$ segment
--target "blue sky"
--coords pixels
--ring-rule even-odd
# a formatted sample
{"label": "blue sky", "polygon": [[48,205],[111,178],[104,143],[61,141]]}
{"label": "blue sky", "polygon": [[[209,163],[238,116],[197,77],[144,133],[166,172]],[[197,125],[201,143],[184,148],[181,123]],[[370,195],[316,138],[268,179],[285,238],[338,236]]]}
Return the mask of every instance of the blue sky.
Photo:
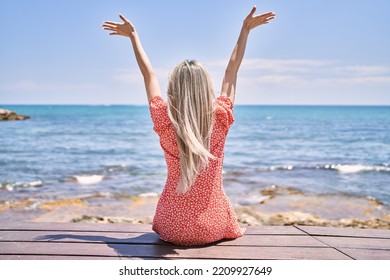
{"label": "blue sky", "polygon": [[0,104],[147,104],[141,76],[136,64],[129,39],[110,36],[100,26],[105,19],[119,21],[117,14],[122,12],[136,27],[146,51],[158,75],[164,95],[168,76],[173,67],[184,59],[198,59],[208,68],[213,77],[215,92],[219,94],[223,73],[241,27],[242,21],[253,5],[257,5],[258,13],[274,11],[278,17],[269,24],[254,30],[249,37],[246,54],[239,75],[236,102],[240,104],[309,104],[390,105],[390,0],[339,0],[315,1],[311,0],[225,1],[202,0],[198,1],[146,1],[40,0],[0,0]]}

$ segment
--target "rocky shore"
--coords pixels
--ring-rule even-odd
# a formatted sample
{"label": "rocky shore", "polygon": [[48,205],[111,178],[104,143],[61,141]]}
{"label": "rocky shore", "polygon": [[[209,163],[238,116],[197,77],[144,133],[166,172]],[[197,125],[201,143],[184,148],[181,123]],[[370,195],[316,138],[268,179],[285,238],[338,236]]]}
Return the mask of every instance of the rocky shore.
{"label": "rocky shore", "polygon": [[0,109],[0,121],[15,120],[23,120],[30,119],[30,117],[29,116],[16,114],[15,112],[8,110],[4,109]]}
{"label": "rocky shore", "polygon": [[[337,194],[309,194],[293,188],[274,186],[259,190],[259,197],[249,204],[243,205],[235,204],[235,209],[239,223],[244,227],[251,226],[272,225],[276,226],[289,225],[308,225],[338,227],[370,228],[375,229],[390,229],[390,207],[372,198]],[[151,224],[159,196],[140,196],[118,195],[97,194],[81,198],[70,198],[48,201],[42,201],[31,199],[20,201],[0,201],[0,222],[4,220],[46,222],[74,222],[97,223],[118,223]]]}

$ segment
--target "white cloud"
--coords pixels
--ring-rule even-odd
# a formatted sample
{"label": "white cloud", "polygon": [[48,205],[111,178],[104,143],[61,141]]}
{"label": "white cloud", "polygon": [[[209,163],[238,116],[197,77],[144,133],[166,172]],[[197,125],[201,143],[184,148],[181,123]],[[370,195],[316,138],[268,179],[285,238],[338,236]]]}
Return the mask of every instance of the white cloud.
{"label": "white cloud", "polygon": [[[285,87],[293,86],[294,87],[312,87],[312,91],[321,86],[335,86],[339,85],[348,86],[357,86],[361,85],[372,86],[383,86],[390,85],[390,67],[386,65],[353,65],[343,64],[342,62],[327,60],[284,59],[260,59],[244,59],[241,66],[239,74],[239,82],[257,85],[271,85]],[[212,61],[207,64],[210,68],[212,73],[222,72],[226,66],[226,62],[218,61]]]}
{"label": "white cloud", "polygon": [[268,85],[302,85],[307,83],[307,81],[303,79],[298,76],[290,75],[265,75],[263,76],[256,76],[246,77],[246,76],[239,78],[239,82],[248,83],[252,83]]}
{"label": "white cloud", "polygon": [[242,70],[261,70],[273,72],[278,73],[310,73],[313,69],[317,69],[320,67],[325,67],[333,62],[322,60],[314,60],[292,59],[285,59],[287,60],[279,59],[250,59],[248,60],[244,60],[242,64]]}
{"label": "white cloud", "polygon": [[337,83],[351,85],[378,85],[378,86],[382,85],[386,85],[390,86],[390,76],[369,76],[365,77],[354,77],[344,78],[334,79],[330,79],[328,80]]}
{"label": "white cloud", "polygon": [[[237,102],[247,104],[361,104],[390,104],[390,66],[383,64],[352,64],[334,60],[279,59],[257,59],[244,59],[238,75]],[[225,70],[226,61],[211,61],[204,64],[210,68],[211,75],[221,78]]]}
{"label": "white cloud", "polygon": [[134,71],[129,70],[127,71],[123,71],[119,73],[114,74],[113,77],[114,80],[124,83],[139,83],[143,82],[142,74]]}
{"label": "white cloud", "polygon": [[[241,66],[239,74],[239,82],[257,85],[261,84],[266,85],[273,85],[285,87],[292,86],[297,87],[301,86],[310,87],[345,85],[355,86],[362,84],[379,85],[390,84],[390,67],[385,65],[350,65],[331,60],[282,59],[270,59],[256,58],[254,59],[244,59]],[[127,84],[143,84],[143,79],[139,69],[120,69],[114,71],[113,79]],[[204,63],[214,77],[222,78],[226,65],[226,60],[211,60]],[[162,68],[157,68],[155,71],[161,84],[166,82],[168,76],[172,69]]]}
{"label": "white cloud", "polygon": [[[322,60],[287,59],[258,59],[244,59],[238,78],[238,87],[237,102],[249,104],[257,103],[266,104],[390,104],[390,66],[377,64],[368,65],[360,64],[349,64],[338,61]],[[70,103],[83,99],[78,103],[122,103],[145,104],[145,94],[137,94],[144,92],[143,77],[137,67],[113,70],[102,78],[91,83],[74,81],[68,82],[29,80],[11,81],[0,85],[0,91],[2,98],[8,102],[17,102],[10,99],[10,94],[6,96],[2,93],[20,93],[27,100],[28,94],[32,96],[50,96],[50,103]],[[227,61],[218,60],[203,61],[214,80],[214,85],[217,95]],[[159,80],[163,96],[167,85],[168,76],[172,69],[164,68],[156,68],[155,71]],[[65,92],[68,94],[60,97],[46,93]],[[29,100],[24,102],[33,102]]]}
{"label": "white cloud", "polygon": [[[144,83],[143,77],[139,69],[135,68],[136,69],[120,69],[114,70],[111,76],[113,81],[117,87],[125,87],[127,92],[128,88],[129,89],[134,92],[134,91],[139,92],[145,92]],[[165,97],[166,89],[168,85],[168,77],[172,69],[164,68],[155,68],[154,70],[158,80],[163,97]]]}
{"label": "white cloud", "polygon": [[[301,72],[305,73],[309,72],[313,69],[326,66],[333,63],[332,61],[322,60],[316,60],[294,59],[269,59],[255,58],[253,59],[244,59],[240,67],[241,71],[251,70],[254,71],[264,71],[280,73],[292,72],[294,73]],[[205,64],[211,68],[219,68],[227,66],[227,61],[223,60],[218,60],[214,61],[211,61]]]}
{"label": "white cloud", "polygon": [[6,84],[0,87],[0,90],[5,91],[64,91],[85,90],[89,90],[98,88],[97,84],[87,83],[65,83],[49,82],[45,82],[30,80],[22,80]]}
{"label": "white cloud", "polygon": [[390,67],[381,65],[374,65],[368,66],[358,65],[354,65],[352,66],[346,66],[334,67],[335,71],[340,73],[341,74],[346,74],[362,76],[382,75],[386,74],[389,75],[390,73]]}

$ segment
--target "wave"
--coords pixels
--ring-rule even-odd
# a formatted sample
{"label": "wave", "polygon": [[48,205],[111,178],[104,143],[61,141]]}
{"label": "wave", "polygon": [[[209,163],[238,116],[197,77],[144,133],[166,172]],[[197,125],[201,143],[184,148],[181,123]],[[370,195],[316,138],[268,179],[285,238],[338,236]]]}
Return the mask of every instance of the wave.
{"label": "wave", "polygon": [[92,185],[100,183],[105,177],[106,176],[100,175],[84,175],[82,176],[72,176],[79,184],[84,185]]}
{"label": "wave", "polygon": [[139,176],[145,173],[137,167],[131,166],[124,164],[119,164],[117,165],[108,165],[104,167],[100,170],[96,170],[92,173],[80,171],[80,174],[70,175],[66,175],[60,176],[56,178],[41,178],[30,181],[17,180],[11,181],[0,181],[0,190],[12,191],[21,190],[29,188],[38,188],[47,185],[54,185],[68,183],[73,183],[75,182],[81,185],[93,185],[97,184],[101,182],[105,179],[109,177],[114,177],[118,175],[125,174],[131,176]]}
{"label": "wave", "polygon": [[4,189],[8,191],[12,191],[16,188],[33,188],[40,187],[44,185],[44,182],[40,180],[38,180],[34,181],[25,183],[19,182],[4,182],[0,183],[0,189]]}
{"label": "wave", "polygon": [[158,197],[159,195],[158,193],[154,192],[145,192],[147,193],[142,193],[137,196],[142,197],[146,197],[144,198],[153,197]]}
{"label": "wave", "polygon": [[0,182],[0,189],[2,189],[11,192],[18,190],[29,189],[34,189],[42,187],[46,185],[62,183],[76,182],[82,185],[92,185],[100,183],[105,177],[104,175],[76,175],[65,179],[53,180],[36,180],[29,182],[22,182],[18,181],[10,182]]}
{"label": "wave", "polygon": [[[343,174],[355,173],[366,172],[390,172],[390,166],[387,164],[378,165],[356,164],[328,164],[324,165],[293,165],[277,166],[259,167],[255,169],[260,172],[277,171],[282,171],[303,170],[333,170]],[[236,173],[236,171],[226,172],[229,173]]]}
{"label": "wave", "polygon": [[33,181],[26,184],[25,183],[25,187],[39,187],[43,185],[43,181],[39,180],[35,181]]}
{"label": "wave", "polygon": [[344,165],[339,164],[335,165],[325,165],[324,167],[325,169],[329,169],[336,170],[341,173],[351,173],[368,172],[372,171],[383,172],[390,172],[390,167],[385,165],[365,165],[361,164],[351,165]]}

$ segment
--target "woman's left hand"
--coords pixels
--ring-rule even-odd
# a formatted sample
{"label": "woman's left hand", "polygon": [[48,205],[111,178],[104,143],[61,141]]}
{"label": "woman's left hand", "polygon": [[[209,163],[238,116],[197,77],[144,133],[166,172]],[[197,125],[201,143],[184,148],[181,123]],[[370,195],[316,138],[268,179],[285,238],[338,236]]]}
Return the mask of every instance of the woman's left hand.
{"label": "woman's left hand", "polygon": [[251,11],[249,15],[245,18],[243,25],[248,31],[257,27],[263,24],[266,24],[271,20],[275,18],[275,14],[272,12],[265,13],[260,15],[254,15],[254,14],[256,10],[256,6],[254,6]]}

